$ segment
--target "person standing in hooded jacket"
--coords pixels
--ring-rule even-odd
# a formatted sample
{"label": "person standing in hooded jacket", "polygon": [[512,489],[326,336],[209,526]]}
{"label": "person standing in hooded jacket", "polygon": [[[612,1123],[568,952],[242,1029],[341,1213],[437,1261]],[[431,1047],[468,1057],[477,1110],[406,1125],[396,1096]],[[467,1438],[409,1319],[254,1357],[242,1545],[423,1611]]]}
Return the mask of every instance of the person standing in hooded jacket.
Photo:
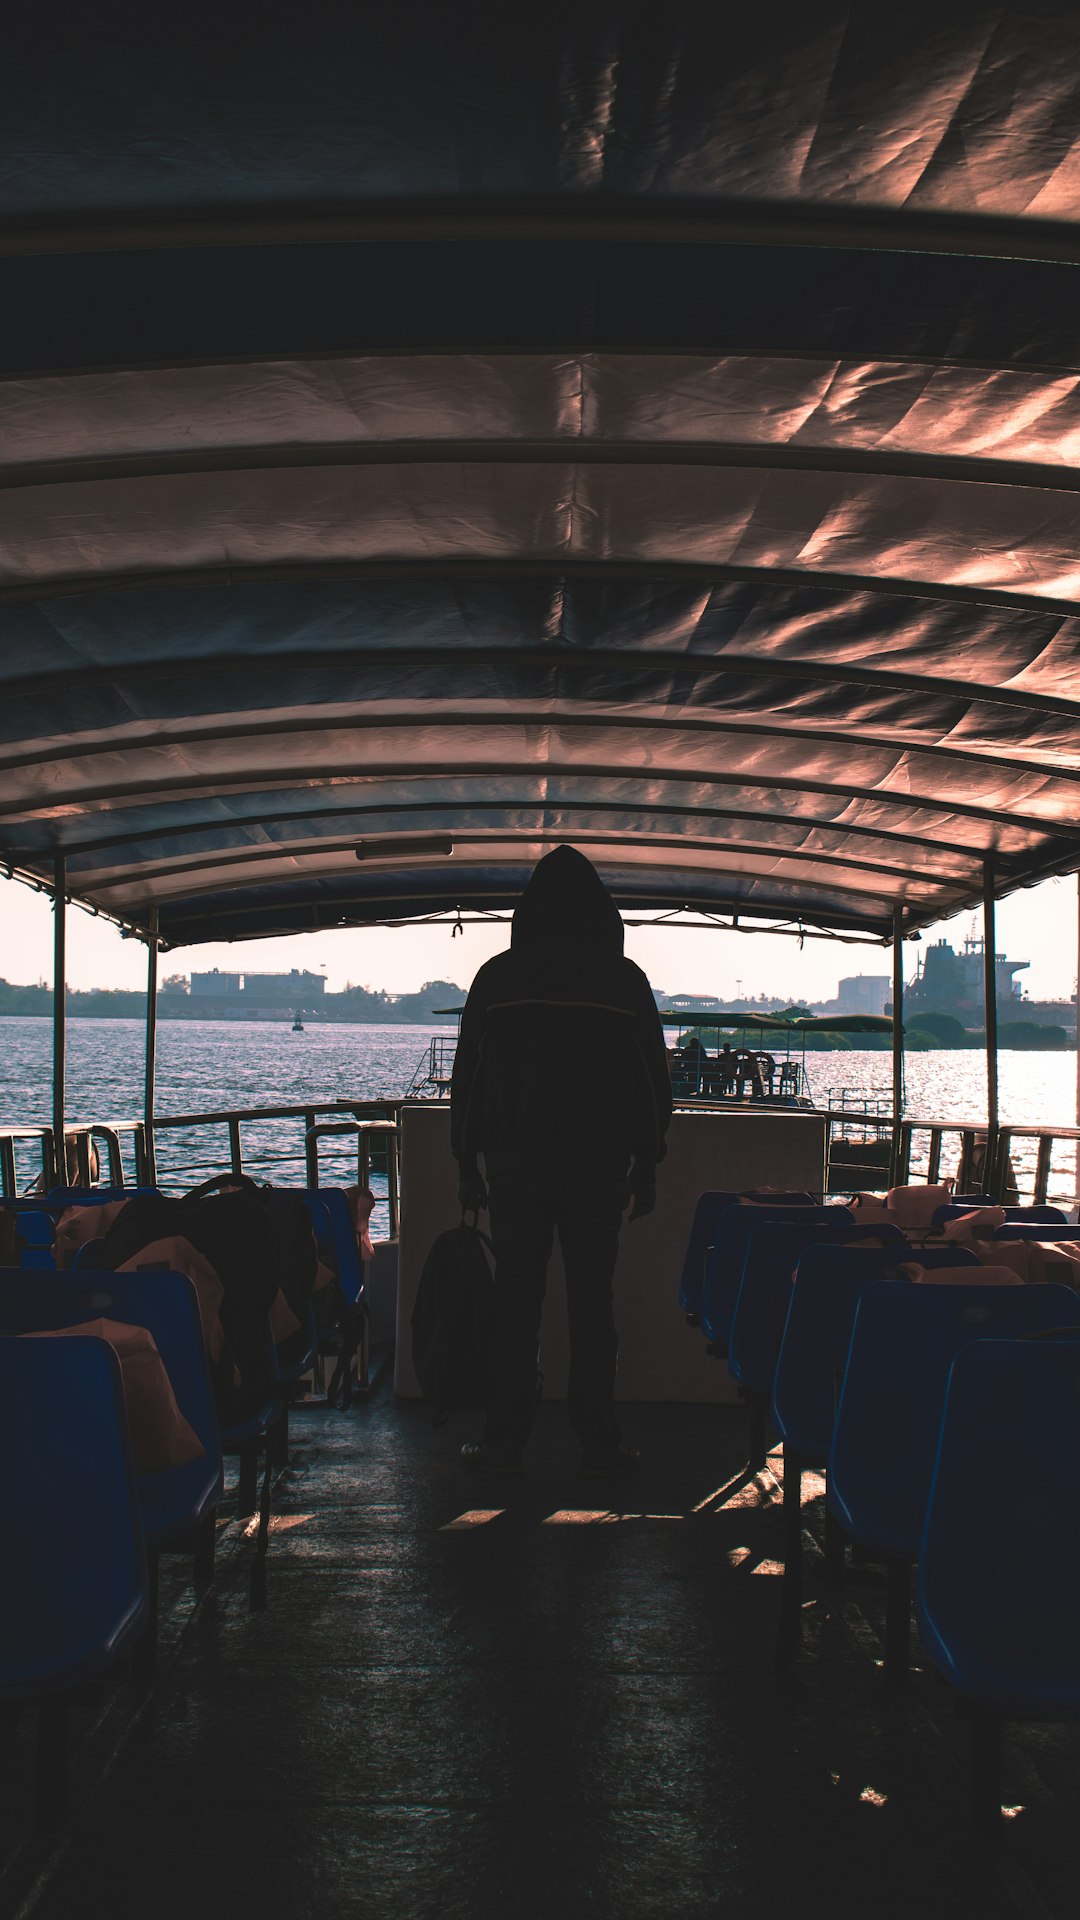
{"label": "person standing in hooded jacket", "polygon": [[631,1203],[630,1220],[645,1216],[655,1205],[655,1175],[671,1114],[671,1092],[662,1027],[648,979],[623,953],[623,925],[616,906],[592,864],[573,847],[561,846],[538,863],[514,911],[510,949],[485,964],[474,979],[462,1017],[452,1083],[451,1137],[460,1175],[459,1197],[465,1211],[488,1205],[496,1266],[496,1301],[493,1334],[494,1393],[481,1439],[462,1448],[465,1464],[494,1472],[519,1472],[536,1405],[538,1342],[548,1262],[557,1229],[564,1260],[570,1340],[569,1411],[588,1474],[631,1470],[638,1456],[622,1443],[613,1405],[617,1346],[612,1287],[623,1211]]}

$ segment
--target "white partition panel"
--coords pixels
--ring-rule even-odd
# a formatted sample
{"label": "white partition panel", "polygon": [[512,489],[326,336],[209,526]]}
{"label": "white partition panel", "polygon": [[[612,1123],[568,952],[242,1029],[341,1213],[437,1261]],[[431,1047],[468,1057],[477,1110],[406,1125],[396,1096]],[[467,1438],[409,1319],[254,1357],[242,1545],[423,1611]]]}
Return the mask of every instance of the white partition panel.
{"label": "white partition panel", "polygon": [[[708,1358],[700,1331],[689,1328],[677,1304],[678,1284],[687,1236],[698,1195],[708,1189],[767,1186],[804,1187],[819,1195],[824,1182],[825,1116],[810,1111],[676,1112],[666,1158],[658,1171],[658,1203],[654,1215],[623,1229],[616,1283],[620,1352],[618,1394],[622,1400],[725,1401],[738,1397],[723,1362]],[[419,1391],[411,1364],[410,1319],[421,1269],[435,1235],[458,1220],[456,1167],[449,1150],[449,1109],[445,1103],[407,1105],[402,1114],[402,1192],[395,1384],[398,1394],[414,1397]],[[568,1351],[562,1267],[557,1245],[552,1257],[542,1333],[541,1362],[545,1377],[545,1397],[564,1398]]]}

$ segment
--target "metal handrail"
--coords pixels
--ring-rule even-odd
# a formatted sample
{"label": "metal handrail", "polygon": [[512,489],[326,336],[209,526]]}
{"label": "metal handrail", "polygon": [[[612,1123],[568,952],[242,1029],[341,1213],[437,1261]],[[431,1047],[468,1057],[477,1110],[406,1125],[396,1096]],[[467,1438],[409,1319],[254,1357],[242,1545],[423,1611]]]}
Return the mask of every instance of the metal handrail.
{"label": "metal handrail", "polygon": [[385,1143],[387,1167],[387,1192],[390,1239],[397,1237],[399,1221],[399,1178],[400,1128],[396,1122],[384,1120],[327,1122],[317,1124],[305,1131],[305,1144],[308,1155],[308,1187],[319,1187],[318,1140],[327,1136],[347,1134],[355,1135],[357,1146],[357,1183],[362,1189],[370,1187],[371,1140],[378,1139]]}

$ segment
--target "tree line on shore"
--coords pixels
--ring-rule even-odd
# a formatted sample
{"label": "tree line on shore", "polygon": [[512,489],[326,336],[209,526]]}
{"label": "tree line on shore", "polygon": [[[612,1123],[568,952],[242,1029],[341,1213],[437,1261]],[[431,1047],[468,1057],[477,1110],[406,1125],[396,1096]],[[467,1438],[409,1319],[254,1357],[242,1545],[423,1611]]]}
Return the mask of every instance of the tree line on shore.
{"label": "tree line on shore", "polygon": [[[303,1008],[305,1019],[333,1023],[432,1023],[438,1010],[462,1005],[466,991],[452,982],[427,982],[419,991],[400,995],[354,986],[339,994],[325,994],[316,1009]],[[97,988],[85,990],[68,989],[64,1000],[68,1017],[107,1018],[145,1018],[146,994],[138,990]],[[158,1019],[233,1018],[291,1020],[294,1006],[240,1006],[225,1016],[217,1008],[204,1010],[197,997],[163,987],[158,994]],[[52,1016],[54,1002],[52,988],[42,985],[19,985],[0,980],[0,1015]]]}

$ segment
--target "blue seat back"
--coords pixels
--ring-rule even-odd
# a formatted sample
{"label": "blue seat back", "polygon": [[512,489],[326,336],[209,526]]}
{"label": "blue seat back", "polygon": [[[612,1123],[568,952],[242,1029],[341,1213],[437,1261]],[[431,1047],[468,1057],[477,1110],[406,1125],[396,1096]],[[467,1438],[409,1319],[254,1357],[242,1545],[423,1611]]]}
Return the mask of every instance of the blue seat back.
{"label": "blue seat back", "polygon": [[362,1298],[364,1281],[363,1265],[360,1259],[356,1233],[345,1194],[339,1188],[304,1189],[303,1195],[311,1214],[317,1239],[322,1238],[325,1245],[326,1226],[329,1226],[330,1245],[336,1262],[340,1282],[347,1304],[354,1305]]}
{"label": "blue seat back", "polygon": [[840,1384],[850,1344],[855,1311],[862,1292],[872,1282],[895,1277],[898,1264],[915,1256],[902,1240],[894,1246],[871,1248],[850,1243],[810,1246],[801,1254],[789,1302],[773,1383],[773,1414],[777,1429],[787,1448],[811,1465],[823,1465],[828,1457]]}
{"label": "blue seat back", "polygon": [[725,1210],[736,1204],[738,1195],[733,1191],[709,1191],[700,1195],[696,1205],[684,1256],[679,1287],[679,1306],[685,1312],[699,1316],[701,1309],[707,1251],[712,1244],[717,1221]]}
{"label": "blue seat back", "polygon": [[45,1203],[52,1209],[66,1209],[73,1206],[97,1206],[137,1197],[156,1196],[160,1190],[150,1186],[107,1186],[87,1188],[57,1186],[49,1190]]}
{"label": "blue seat back", "polygon": [[864,1290],[858,1302],[829,1458],[829,1503],[851,1536],[898,1558],[915,1559],[924,1519],[949,1369],[958,1351],[975,1339],[1021,1336],[1059,1325],[1080,1325],[1080,1298],[1070,1288],[1052,1284],[1016,1287],[927,1285],[900,1289],[877,1281]]}
{"label": "blue seat back", "polygon": [[100,1250],[104,1242],[100,1237],[86,1241],[76,1249],[71,1262],[71,1270],[76,1272],[84,1270],[100,1271]]}
{"label": "blue seat back", "polygon": [[798,1204],[735,1205],[722,1211],[716,1219],[714,1243],[707,1259],[702,1296],[701,1323],[707,1339],[716,1343],[726,1351],[749,1240],[758,1227],[770,1221],[797,1220],[805,1226],[822,1217],[832,1223],[846,1219],[853,1224],[853,1216],[848,1208]]}
{"label": "blue seat back", "polygon": [[156,1544],[158,1534],[182,1530],[185,1514],[193,1514],[192,1525],[221,1487],[222,1449],[195,1288],[186,1275],[157,1269],[131,1273],[99,1272],[59,1272],[30,1278],[18,1272],[0,1271],[0,1333],[9,1334],[66,1327],[102,1317],[145,1328],[156,1343],[180,1409],[204,1448],[203,1457],[155,1474],[139,1476],[139,1489],[146,1535]]}
{"label": "blue seat back", "polygon": [[[1003,1209],[1007,1222],[1030,1223],[1067,1224],[1066,1214],[1059,1208],[1045,1202],[1028,1206],[1011,1206]],[[969,1201],[956,1201],[943,1205],[936,1209],[932,1219],[932,1226],[937,1227],[982,1207],[998,1204],[986,1197]]]}
{"label": "blue seat back", "polygon": [[994,1241],[1036,1241],[1055,1242],[1074,1241],[1080,1239],[1080,1226],[1050,1222],[1042,1224],[1010,1220],[994,1230],[993,1237]]}
{"label": "blue seat back", "polygon": [[16,1246],[19,1266],[26,1269],[49,1270],[55,1268],[55,1221],[49,1213],[40,1208],[20,1210],[16,1217]]}
{"label": "blue seat back", "polygon": [[940,1671],[966,1694],[1003,1712],[1045,1718],[1080,1714],[1080,1532],[1076,1525],[1076,1463],[1080,1453],[1080,1337],[1069,1339],[977,1341],[958,1352],[950,1372],[920,1551],[918,1610],[922,1639]]}
{"label": "blue seat back", "polygon": [[755,1232],[748,1243],[739,1290],[731,1322],[728,1359],[732,1377],[751,1392],[771,1393],[772,1386],[797,1268],[804,1254],[820,1242],[833,1247],[862,1238],[884,1239],[899,1250],[899,1257],[911,1257],[901,1230],[887,1222],[860,1226],[845,1210],[829,1209],[841,1219],[804,1224],[800,1221],[768,1222]]}
{"label": "blue seat back", "polygon": [[108,1343],[75,1337],[37,1341],[0,1338],[0,1429],[6,1462],[4,1502],[4,1576],[0,1584],[0,1695],[25,1698],[74,1684],[104,1669],[148,1618],[148,1580],[119,1364]]}
{"label": "blue seat back", "polygon": [[997,1205],[989,1195],[969,1198],[957,1198],[936,1208],[931,1219],[931,1227],[936,1229],[957,1218],[983,1207]]}

